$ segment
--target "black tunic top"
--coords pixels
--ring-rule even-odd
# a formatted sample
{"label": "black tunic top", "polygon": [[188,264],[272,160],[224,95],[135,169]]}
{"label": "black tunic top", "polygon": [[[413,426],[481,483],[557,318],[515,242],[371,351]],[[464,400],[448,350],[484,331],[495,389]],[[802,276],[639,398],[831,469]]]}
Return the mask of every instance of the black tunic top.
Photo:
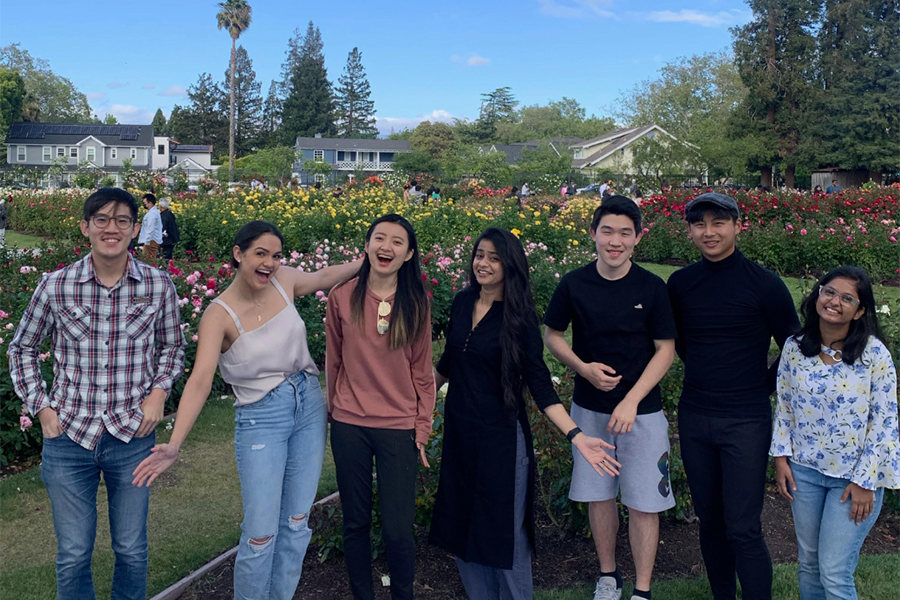
{"label": "black tunic top", "polygon": [[[454,300],[446,333],[447,343],[436,370],[450,381],[444,409],[444,435],[440,477],[429,541],[465,561],[502,569],[512,569],[515,531],[514,517],[517,421],[523,429],[529,460],[529,479],[525,523],[531,544],[534,548],[533,500],[535,477],[534,453],[524,398],[520,396],[516,422],[504,417],[502,396],[500,335],[503,318],[503,302],[496,302],[473,330],[473,312],[478,293],[468,289],[458,293]],[[543,358],[543,347],[537,317],[526,330],[520,333],[526,361],[526,382],[533,398],[542,410],[559,401]]]}

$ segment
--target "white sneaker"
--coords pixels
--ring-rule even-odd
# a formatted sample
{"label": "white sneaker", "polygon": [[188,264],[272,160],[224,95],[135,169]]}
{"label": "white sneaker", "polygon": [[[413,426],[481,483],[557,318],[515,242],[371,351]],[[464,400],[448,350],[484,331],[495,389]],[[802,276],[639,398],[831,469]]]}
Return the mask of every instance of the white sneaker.
{"label": "white sneaker", "polygon": [[617,587],[616,580],[614,577],[605,576],[598,579],[592,600],[621,600],[622,588]]}

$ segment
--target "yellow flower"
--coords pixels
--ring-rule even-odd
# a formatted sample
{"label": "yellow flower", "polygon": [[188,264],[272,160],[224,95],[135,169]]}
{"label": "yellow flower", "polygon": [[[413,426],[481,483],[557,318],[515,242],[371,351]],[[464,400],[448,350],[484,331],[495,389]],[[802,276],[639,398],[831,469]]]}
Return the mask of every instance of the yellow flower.
{"label": "yellow flower", "polygon": [[579,242],[576,240],[572,240],[572,245],[577,246],[579,245]]}
{"label": "yellow flower", "polygon": [[516,228],[514,228],[510,231],[517,237],[520,237],[522,234],[522,232]]}
{"label": "yellow flower", "polygon": [[228,223],[228,221],[227,220],[223,220],[222,223],[224,225]]}
{"label": "yellow flower", "polygon": [[535,223],[535,225],[541,225],[541,221],[540,220],[536,220]]}

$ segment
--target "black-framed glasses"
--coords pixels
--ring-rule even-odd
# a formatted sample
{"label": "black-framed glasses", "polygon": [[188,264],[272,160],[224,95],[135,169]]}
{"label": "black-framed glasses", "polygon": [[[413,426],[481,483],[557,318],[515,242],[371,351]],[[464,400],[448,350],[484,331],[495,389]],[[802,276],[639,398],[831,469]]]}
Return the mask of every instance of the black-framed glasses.
{"label": "black-framed glasses", "polygon": [[820,295],[829,301],[837,297],[843,305],[853,308],[859,304],[859,299],[849,294],[841,294],[835,289],[829,286],[821,285],[819,287]]}
{"label": "black-framed glasses", "polygon": [[125,215],[120,215],[113,217],[103,214],[96,214],[91,217],[91,220],[95,226],[102,229],[108,226],[111,221],[115,222],[117,228],[123,230],[127,229],[133,225],[135,221],[132,217]]}

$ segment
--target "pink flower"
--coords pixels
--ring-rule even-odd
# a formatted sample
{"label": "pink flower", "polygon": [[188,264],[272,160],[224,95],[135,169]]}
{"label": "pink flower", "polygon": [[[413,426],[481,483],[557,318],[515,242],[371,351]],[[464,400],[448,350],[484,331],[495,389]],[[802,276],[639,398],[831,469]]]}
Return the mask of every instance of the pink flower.
{"label": "pink flower", "polygon": [[20,415],[20,428],[23,432],[29,430],[33,426],[33,422],[29,417],[25,415]]}
{"label": "pink flower", "polygon": [[9,315],[5,312],[2,310],[0,310],[0,319],[4,319],[8,318]]}
{"label": "pink flower", "polygon": [[434,285],[438,285],[438,280],[436,278],[432,278],[432,284]]}
{"label": "pink flower", "polygon": [[805,235],[807,234],[807,230],[805,229],[801,229],[800,232],[801,235]]}
{"label": "pink flower", "polygon": [[193,342],[197,342],[198,340],[199,339],[197,334],[193,334],[191,337],[191,341]]}

